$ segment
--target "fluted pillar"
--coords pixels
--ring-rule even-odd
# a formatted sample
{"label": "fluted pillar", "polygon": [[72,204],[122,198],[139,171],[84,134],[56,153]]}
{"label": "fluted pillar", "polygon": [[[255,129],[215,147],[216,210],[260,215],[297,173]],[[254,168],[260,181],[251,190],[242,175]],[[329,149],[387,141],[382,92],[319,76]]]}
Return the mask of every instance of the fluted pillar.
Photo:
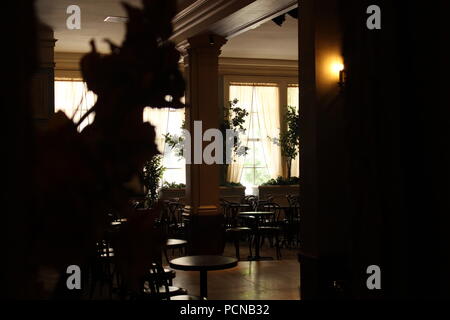
{"label": "fluted pillar", "polygon": [[54,112],[54,49],[56,40],[54,38],[54,32],[50,27],[40,24],[38,30],[38,39],[39,61],[38,68],[32,79],[31,94],[31,98],[33,110],[33,117],[37,126],[45,129],[48,120]]}

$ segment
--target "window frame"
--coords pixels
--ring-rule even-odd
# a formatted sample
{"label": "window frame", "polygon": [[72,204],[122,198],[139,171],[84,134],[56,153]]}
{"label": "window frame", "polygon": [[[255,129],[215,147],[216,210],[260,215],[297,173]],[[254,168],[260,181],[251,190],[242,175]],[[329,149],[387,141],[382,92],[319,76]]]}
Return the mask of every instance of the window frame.
{"label": "window frame", "polygon": [[[227,105],[230,99],[229,95],[230,93],[230,86],[234,83],[248,83],[248,85],[252,85],[257,86],[263,84],[273,84],[278,87],[279,95],[279,102],[278,100],[279,110],[280,124],[284,123],[283,119],[287,111],[288,101],[288,88],[294,85],[299,86],[299,81],[298,77],[290,76],[263,76],[241,75],[223,75],[223,107]],[[253,169],[253,175],[255,178],[255,170],[261,167],[255,167],[257,166],[247,167],[244,163],[243,170],[249,168]],[[248,141],[250,142],[254,140],[261,140],[259,139],[249,138]],[[283,125],[279,130],[288,130]]]}

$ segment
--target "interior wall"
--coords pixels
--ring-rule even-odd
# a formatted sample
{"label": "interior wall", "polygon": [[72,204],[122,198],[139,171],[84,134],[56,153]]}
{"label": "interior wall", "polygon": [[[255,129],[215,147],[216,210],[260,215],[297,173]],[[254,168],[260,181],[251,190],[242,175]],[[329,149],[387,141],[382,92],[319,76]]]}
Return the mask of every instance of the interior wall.
{"label": "interior wall", "polygon": [[[305,0],[300,3],[299,49],[300,79],[302,86],[300,93],[302,139],[301,154],[302,239],[301,276],[301,294],[303,299],[328,297],[369,298],[441,297],[448,296],[448,236],[444,236],[442,225],[448,226],[448,215],[440,214],[449,211],[449,118],[442,89],[437,76],[433,72],[439,69],[438,63],[440,19],[438,6],[406,4],[385,0],[378,3],[382,10],[382,29],[373,31],[366,28],[366,11],[371,1]],[[346,69],[347,79],[342,94],[325,71],[330,52],[340,52]],[[381,267],[382,290],[368,290],[366,283],[368,276],[366,270],[369,265],[377,265]],[[332,286],[333,280],[338,280],[338,288]],[[429,24],[416,24],[420,20]]]}
{"label": "interior wall", "polygon": [[342,40],[339,17],[336,13],[338,9],[338,1],[326,0],[300,2],[299,35],[300,90],[301,122],[301,146],[300,161],[302,210],[301,241],[301,296],[305,299],[334,295],[333,283],[336,281],[342,285],[347,282],[349,277],[351,244],[349,237],[351,225],[348,209],[348,156],[345,135],[345,119],[343,115],[343,94],[338,85],[339,75],[335,65],[343,62],[342,53]]}

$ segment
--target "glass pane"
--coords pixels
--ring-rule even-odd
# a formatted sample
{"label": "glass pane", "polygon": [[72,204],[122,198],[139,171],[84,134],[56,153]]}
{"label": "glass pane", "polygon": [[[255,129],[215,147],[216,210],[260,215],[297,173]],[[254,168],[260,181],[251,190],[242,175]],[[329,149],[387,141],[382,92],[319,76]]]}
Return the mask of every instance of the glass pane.
{"label": "glass pane", "polygon": [[245,157],[244,166],[247,167],[253,167],[254,161],[254,155],[255,149],[254,144],[253,142],[249,142],[248,146],[249,148],[247,151],[247,156]]}
{"label": "glass pane", "polygon": [[259,121],[258,116],[258,112],[257,114],[256,112],[251,114],[251,126],[249,130],[249,138],[253,138],[256,139],[260,138]]}
{"label": "glass pane", "polygon": [[242,184],[247,187],[251,187],[254,186],[254,169],[252,168],[244,168],[242,172],[241,180],[241,184]]}
{"label": "glass pane", "polygon": [[[55,89],[55,112],[62,111],[66,114],[68,118],[72,118],[76,124],[84,114],[95,104],[97,97],[92,91],[88,91],[86,84],[81,81],[54,81]],[[96,113],[91,113],[86,120],[84,120],[77,130],[81,131],[87,125],[93,122]]]}
{"label": "glass pane", "polygon": [[[256,186],[266,181],[270,178],[267,164],[269,160],[277,155],[264,154],[271,151],[272,147],[264,152],[264,148],[267,144],[267,136],[276,136],[275,131],[278,130],[280,125],[277,117],[271,114],[277,114],[278,106],[278,92],[279,88],[275,86],[230,86],[230,99],[237,98],[239,101],[238,106],[247,109],[250,113],[246,123],[248,138],[252,140],[248,144],[249,149],[248,154],[244,160],[244,167],[241,177],[240,182],[247,187]],[[291,94],[296,93],[290,90]]]}
{"label": "glass pane", "polygon": [[256,168],[255,171],[255,175],[254,184],[256,185],[260,185],[270,179],[270,176],[268,171],[267,168]]}
{"label": "glass pane", "polygon": [[185,175],[185,169],[183,168],[180,168],[176,169],[166,169],[163,176],[163,182],[176,183],[184,183],[186,182]]}
{"label": "glass pane", "polygon": [[266,167],[266,161],[264,155],[264,154],[262,147],[262,143],[260,142],[256,142],[254,148],[254,153],[255,157],[254,164],[255,167]]}
{"label": "glass pane", "polygon": [[288,99],[288,106],[292,106],[298,109],[299,103],[299,88],[297,87],[288,87],[287,97]]}

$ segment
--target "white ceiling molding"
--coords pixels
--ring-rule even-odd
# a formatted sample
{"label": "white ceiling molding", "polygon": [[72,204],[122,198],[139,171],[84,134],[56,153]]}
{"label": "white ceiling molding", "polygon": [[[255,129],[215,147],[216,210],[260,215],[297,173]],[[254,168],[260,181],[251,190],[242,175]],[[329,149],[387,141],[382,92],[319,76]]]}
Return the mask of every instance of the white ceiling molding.
{"label": "white ceiling molding", "polygon": [[257,0],[246,7],[228,16],[224,19],[216,23],[209,28],[211,32],[222,35],[228,39],[230,39],[238,35],[253,29],[270,20],[280,15],[288,12],[298,7],[298,0]]}
{"label": "white ceiling molding", "polygon": [[264,59],[255,59],[233,58],[219,58],[219,74],[224,75],[235,75],[258,76],[294,77],[298,76],[298,60],[286,60]]}
{"label": "white ceiling molding", "polygon": [[198,0],[187,7],[176,15],[172,21],[174,30],[171,40],[177,43],[195,35],[208,31],[208,27],[232,14],[255,1],[256,0]]}
{"label": "white ceiling molding", "polygon": [[252,29],[268,21],[297,7],[299,2],[296,0],[198,0],[177,14],[173,20],[174,28],[174,33],[171,38],[174,42],[178,43],[187,39],[195,35],[208,32],[217,34],[227,38],[231,38],[237,35]]}
{"label": "white ceiling molding", "polygon": [[[298,76],[298,62],[294,60],[257,59],[231,58],[227,58],[219,57],[219,73],[222,75],[260,75],[275,76],[294,77]],[[84,53],[68,53],[56,52],[54,57],[55,61],[55,79],[82,79],[79,62]],[[184,68],[180,63],[180,69]]]}

